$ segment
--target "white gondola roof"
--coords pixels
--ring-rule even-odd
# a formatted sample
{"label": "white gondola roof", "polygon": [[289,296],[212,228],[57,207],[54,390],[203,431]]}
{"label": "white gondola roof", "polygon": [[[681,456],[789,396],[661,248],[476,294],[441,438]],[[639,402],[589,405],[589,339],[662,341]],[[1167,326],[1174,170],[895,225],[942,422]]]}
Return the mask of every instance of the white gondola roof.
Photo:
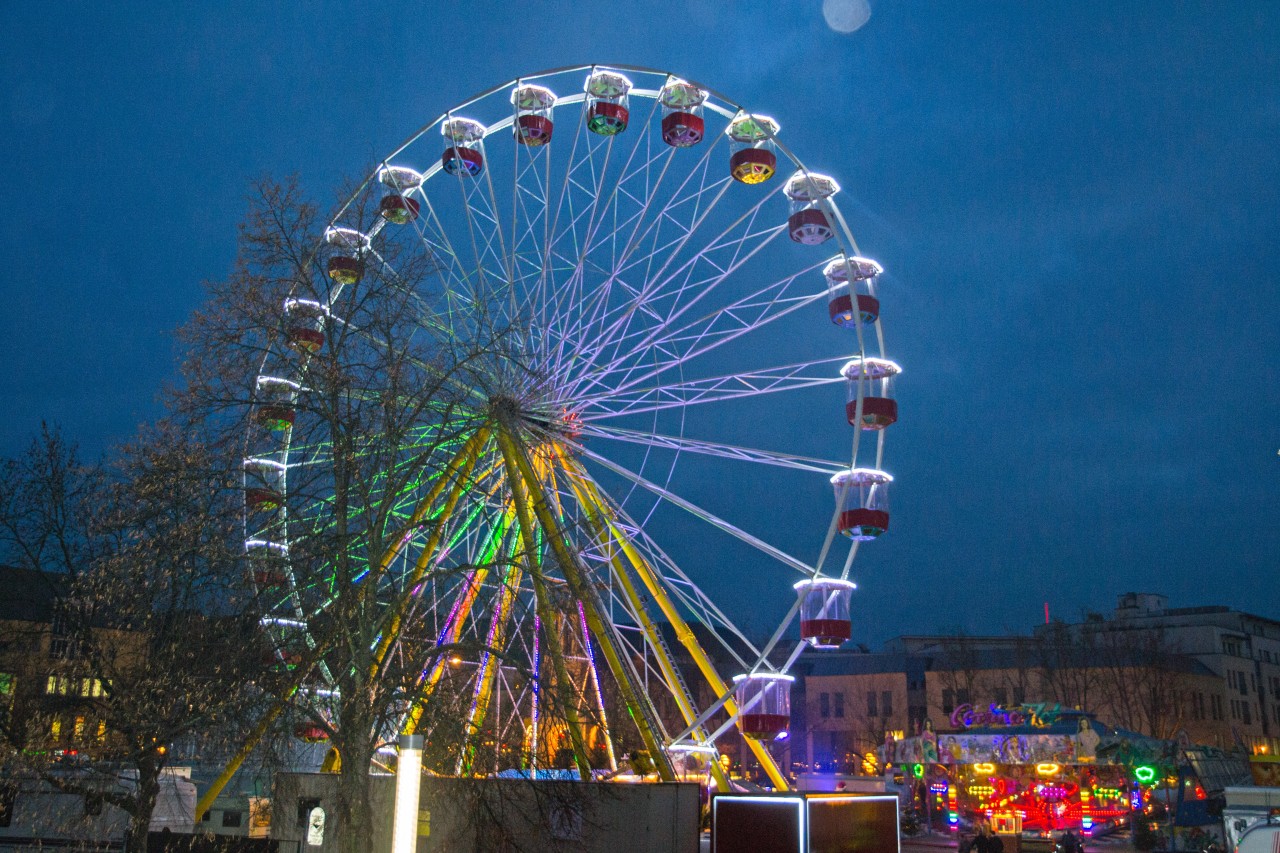
{"label": "white gondola roof", "polygon": [[385,166],[378,171],[378,180],[383,184],[403,192],[419,187],[423,181],[423,175],[415,170],[406,167],[394,166]]}
{"label": "white gondola roof", "polygon": [[483,124],[473,119],[462,117],[454,117],[444,121],[441,126],[442,135],[455,143],[465,143],[478,141],[486,135],[486,129]]}
{"label": "white gondola roof", "polygon": [[617,98],[627,94],[632,87],[631,81],[625,76],[616,72],[606,71],[598,71],[588,77],[584,86],[584,91],[588,94],[596,97]]}
{"label": "white gondola roof", "polygon": [[835,473],[830,480],[831,484],[838,487],[843,486],[881,485],[892,482],[892,476],[880,470],[863,468],[855,468]]}
{"label": "white gondola roof", "polygon": [[699,106],[704,103],[708,95],[707,92],[690,83],[679,79],[673,78],[662,88],[659,99],[663,106],[676,109],[687,109]]}
{"label": "white gondola roof", "polygon": [[850,268],[852,268],[853,277],[855,281],[870,279],[883,273],[883,269],[879,263],[871,259],[857,256],[849,257],[842,254],[831,259],[823,269],[823,274],[830,283],[847,283],[849,279]]}
{"label": "white gondola roof", "polygon": [[856,584],[851,581],[834,578],[813,578],[815,579],[803,580],[798,582],[793,585],[793,589],[800,591],[810,589],[838,588],[847,589],[856,589]]}
{"label": "white gondola roof", "polygon": [[902,372],[901,366],[891,360],[872,357],[855,358],[846,363],[841,370],[841,375],[847,380],[857,380],[860,376],[872,380],[880,380],[897,376]]}
{"label": "white gondola roof", "polygon": [[760,115],[743,114],[732,120],[726,130],[726,134],[735,141],[746,143],[754,143],[774,137],[780,131],[780,125],[771,117]]}
{"label": "white gondola roof", "polygon": [[840,188],[837,181],[829,176],[811,172],[797,171],[787,182],[784,189],[787,196],[793,200],[800,201],[812,201],[829,197],[838,192]]}
{"label": "white gondola roof", "polygon": [[525,85],[514,88],[511,95],[511,103],[519,110],[543,110],[551,108],[556,103],[556,95],[548,88],[535,85]]}
{"label": "white gondola roof", "polygon": [[337,226],[332,226],[326,229],[324,237],[326,242],[330,245],[352,250],[362,250],[369,246],[370,238],[366,235],[355,229]]}

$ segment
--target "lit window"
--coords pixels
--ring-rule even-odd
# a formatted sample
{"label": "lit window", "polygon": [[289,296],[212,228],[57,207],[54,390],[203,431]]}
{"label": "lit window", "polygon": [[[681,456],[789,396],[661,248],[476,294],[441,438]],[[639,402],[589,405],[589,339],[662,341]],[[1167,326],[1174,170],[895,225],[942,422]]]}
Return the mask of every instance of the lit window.
{"label": "lit window", "polygon": [[104,743],[106,738],[106,725],[105,721],[100,720],[97,726],[96,739],[99,744]]}
{"label": "lit window", "polygon": [[73,732],[73,738],[78,741],[84,737],[86,726],[86,719],[82,716],[77,716],[74,721]]}
{"label": "lit window", "polygon": [[92,685],[92,680],[88,678],[81,678],[80,695],[87,697],[91,695]]}
{"label": "lit window", "polygon": [[56,718],[51,721],[50,732],[51,738],[55,741],[59,740],[61,736],[61,719]]}
{"label": "lit window", "polygon": [[54,695],[57,691],[57,677],[52,675],[48,677],[46,684],[46,695]]}

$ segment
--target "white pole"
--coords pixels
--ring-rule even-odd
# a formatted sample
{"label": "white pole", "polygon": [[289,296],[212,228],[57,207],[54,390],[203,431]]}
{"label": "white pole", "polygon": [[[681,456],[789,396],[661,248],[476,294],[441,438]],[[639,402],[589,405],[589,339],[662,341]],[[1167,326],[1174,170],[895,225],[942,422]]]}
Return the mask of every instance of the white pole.
{"label": "white pole", "polygon": [[412,735],[400,734],[399,739],[398,764],[397,768],[391,853],[415,853],[417,845],[417,831],[422,752],[424,741],[422,735]]}

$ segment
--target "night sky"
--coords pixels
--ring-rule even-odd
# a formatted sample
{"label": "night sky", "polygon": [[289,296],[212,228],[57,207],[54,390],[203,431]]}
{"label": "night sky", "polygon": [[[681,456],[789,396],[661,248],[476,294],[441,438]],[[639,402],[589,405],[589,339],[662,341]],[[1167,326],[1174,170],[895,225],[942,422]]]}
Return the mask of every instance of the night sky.
{"label": "night sky", "polygon": [[[1165,592],[1174,606],[1225,604],[1280,619],[1280,86],[1280,3],[926,3],[871,0],[869,21],[852,33],[835,32],[845,0],[794,2],[570,2],[548,3],[6,4],[0,42],[0,196],[9,225],[4,265],[0,453],[15,454],[45,419],[59,423],[94,458],[156,413],[160,386],[175,379],[173,330],[202,298],[201,281],[227,276],[250,178],[296,172],[319,200],[456,102],[524,73],[592,61],[657,67],[700,82],[782,122],[788,145],[809,165],[842,181],[841,206],[864,252],[882,262],[887,352],[905,368],[885,467],[895,475],[892,531],[858,556],[855,639],[873,644],[896,634],[960,628],[973,633],[1028,629],[1049,608],[1064,619],[1113,607],[1117,592]],[[788,575],[743,583],[748,567],[708,562],[687,568],[727,610],[760,631],[790,602]],[[837,407],[830,424],[781,424],[762,444],[786,450],[788,430],[846,430]],[[757,531],[771,525],[764,500],[746,509]],[[805,538],[821,539],[826,505]]]}

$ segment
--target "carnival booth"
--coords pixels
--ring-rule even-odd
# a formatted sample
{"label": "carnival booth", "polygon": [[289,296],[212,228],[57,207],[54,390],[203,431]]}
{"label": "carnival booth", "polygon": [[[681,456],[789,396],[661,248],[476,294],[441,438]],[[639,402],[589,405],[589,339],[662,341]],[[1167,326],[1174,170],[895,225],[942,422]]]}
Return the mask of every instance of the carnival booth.
{"label": "carnival booth", "polygon": [[952,831],[981,820],[1031,833],[1056,833],[1068,829],[1092,835],[1127,823],[1133,811],[1143,809],[1153,788],[1162,783],[1173,753],[1174,744],[1103,725],[1085,713],[1042,704],[980,708],[962,704],[952,714],[949,727],[935,732],[927,721],[921,734],[898,741],[887,741],[881,750],[881,762],[901,767],[904,780],[913,780],[918,799],[931,815],[942,815]]}

